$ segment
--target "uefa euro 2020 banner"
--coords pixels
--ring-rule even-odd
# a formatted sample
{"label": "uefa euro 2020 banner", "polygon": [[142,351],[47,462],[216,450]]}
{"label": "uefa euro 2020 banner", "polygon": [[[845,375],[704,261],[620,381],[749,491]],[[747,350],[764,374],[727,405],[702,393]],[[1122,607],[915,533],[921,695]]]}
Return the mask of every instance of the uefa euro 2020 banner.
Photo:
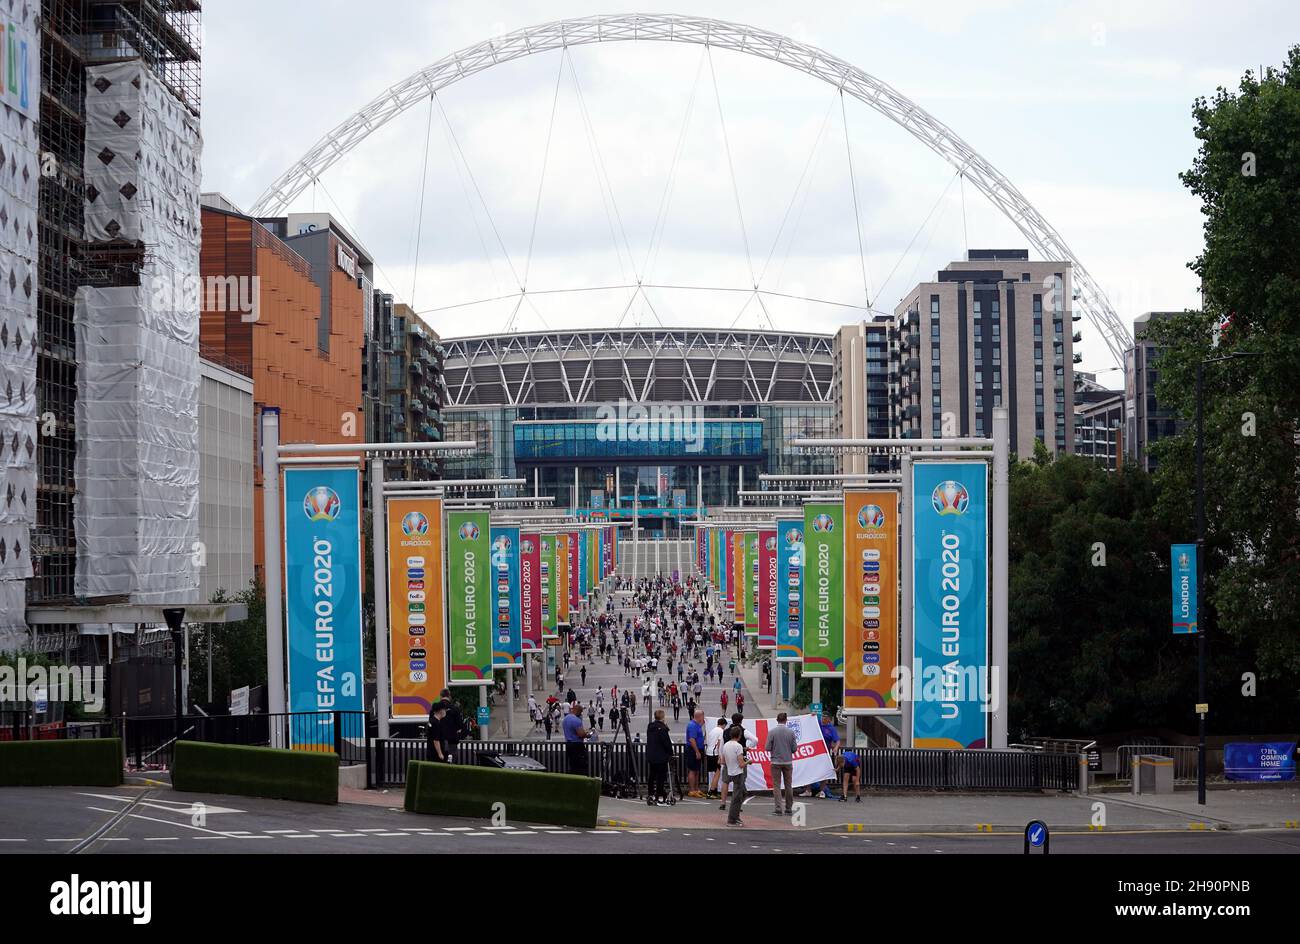
{"label": "uefa euro 2020 banner", "polygon": [[778,522],[777,531],[778,578],[777,585],[777,630],[776,645],[778,662],[802,662],[804,598],[803,591],[803,568],[805,552],[802,520],[784,520]]}
{"label": "uefa euro 2020 banner", "polygon": [[558,638],[559,607],[561,582],[560,577],[560,569],[557,565],[559,550],[558,546],[560,534],[540,534],[539,571],[539,589],[541,612],[541,637],[543,641]]}
{"label": "uefa euro 2020 banner", "polygon": [[804,505],[804,534],[807,560],[804,568],[803,585],[806,618],[803,645],[803,676],[841,677],[843,672],[844,643],[843,622],[843,504],[839,502],[818,502]]}
{"label": "uefa euro 2020 banner", "polygon": [[844,628],[845,672],[843,709],[847,715],[866,714],[898,710],[894,691],[898,644],[898,495],[892,491],[861,491],[845,490]]}
{"label": "uefa euro 2020 banner", "polygon": [[284,476],[284,548],[289,710],[293,712],[321,712],[313,725],[293,725],[292,748],[310,750],[334,750],[335,738],[332,711],[364,711],[362,646],[361,575],[360,471],[354,467],[285,469]]}
{"label": "uefa euro 2020 banner", "polygon": [[543,536],[536,532],[521,533],[519,547],[521,640],[523,653],[541,651],[544,628],[544,616],[545,598],[542,587],[543,576],[546,572],[544,547],[548,547]]}
{"label": "uefa euro 2020 banner", "polygon": [[758,636],[759,570],[759,531],[747,531],[745,539],[745,566],[744,570],[745,586],[745,635]]}
{"label": "uefa euro 2020 banner", "polygon": [[758,648],[762,650],[774,650],[777,645],[777,607],[778,577],[777,532],[771,528],[758,532],[759,550]]}
{"label": "uefa euro 2020 banner", "polygon": [[982,462],[917,461],[913,465],[913,659],[911,678],[913,747],[922,748],[985,748],[987,741],[987,713],[984,708],[988,690],[988,506],[987,465]]}
{"label": "uefa euro 2020 banner", "polygon": [[446,654],[443,600],[443,501],[436,497],[388,498],[387,502],[388,576],[391,718],[426,718],[446,683]]}
{"label": "uefa euro 2020 banner", "polygon": [[494,667],[512,667],[520,664],[522,655],[520,604],[520,533],[518,528],[495,527],[490,529],[491,541],[491,558],[494,586],[494,634],[492,663]]}
{"label": "uefa euro 2020 banner", "polygon": [[451,685],[490,685],[492,674],[492,643],[495,628],[492,623],[492,583],[489,515],[487,511],[453,511],[448,514],[447,536],[447,599],[451,678]]}

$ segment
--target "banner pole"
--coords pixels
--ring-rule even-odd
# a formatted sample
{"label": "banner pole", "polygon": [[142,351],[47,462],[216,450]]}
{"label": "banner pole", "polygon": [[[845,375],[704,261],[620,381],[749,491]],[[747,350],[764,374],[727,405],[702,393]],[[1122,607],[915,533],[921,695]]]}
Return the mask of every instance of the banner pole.
{"label": "banner pole", "polygon": [[383,458],[372,458],[371,463],[372,548],[372,588],[375,602],[374,635],[375,640],[377,700],[376,705],[378,738],[386,739],[390,736],[391,694],[389,656],[390,647],[386,568],[387,534],[387,510],[383,493],[384,483]]}
{"label": "banner pole", "polygon": [[992,430],[994,443],[992,469],[991,508],[992,653],[991,665],[985,670],[996,672],[996,679],[986,679],[986,691],[989,685],[996,686],[996,691],[990,693],[995,699],[996,708],[991,717],[991,748],[1006,749],[1008,740],[1008,714],[1009,680],[1008,676],[1009,544],[1009,414],[1006,407],[998,407],[992,411]]}
{"label": "banner pole", "polygon": [[912,677],[914,666],[913,604],[912,593],[914,560],[913,555],[913,527],[914,519],[912,473],[912,458],[910,453],[901,457],[902,486],[899,513],[901,532],[900,588],[901,596],[899,612],[901,633],[899,663],[904,672],[900,673],[898,681],[907,680],[907,684],[898,686],[900,717],[900,747],[912,748],[912,696],[919,680]]}
{"label": "banner pole", "polygon": [[264,585],[266,600],[266,644],[268,712],[273,715],[284,715],[286,705],[282,570],[282,544],[278,447],[280,437],[279,408],[264,407],[261,414],[262,442],[264,565]]}

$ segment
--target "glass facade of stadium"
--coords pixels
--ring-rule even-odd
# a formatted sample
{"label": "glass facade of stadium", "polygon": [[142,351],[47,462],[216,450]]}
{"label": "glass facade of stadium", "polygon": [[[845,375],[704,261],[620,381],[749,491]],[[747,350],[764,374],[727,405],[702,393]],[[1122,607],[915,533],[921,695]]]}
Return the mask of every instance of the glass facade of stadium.
{"label": "glass facade of stadium", "polygon": [[[736,506],[739,491],[759,489],[759,474],[826,474],[836,472],[836,457],[801,455],[792,440],[836,435],[837,423],[831,392],[830,337],[752,332],[636,330],[624,332],[580,332],[447,340],[445,434],[448,440],[475,440],[480,454],[446,459],[446,478],[523,478],[517,494],[552,496],[555,506],[585,515],[637,521],[647,532],[674,532],[678,519],[695,517],[700,507]],[[559,392],[578,402],[527,402],[530,393],[549,399]],[[691,399],[680,394],[730,393],[735,399]],[[762,399],[770,394],[795,392],[803,399]],[[678,394],[674,399],[657,399],[644,393]]]}

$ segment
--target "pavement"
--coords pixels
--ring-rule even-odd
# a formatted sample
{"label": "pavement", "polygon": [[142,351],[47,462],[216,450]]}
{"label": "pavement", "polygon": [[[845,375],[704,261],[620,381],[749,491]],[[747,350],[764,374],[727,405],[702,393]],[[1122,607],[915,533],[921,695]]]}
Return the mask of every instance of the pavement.
{"label": "pavement", "polygon": [[[163,783],[138,783],[116,788],[16,787],[0,789],[0,853],[256,854],[472,853],[585,852],[802,854],[806,853],[901,854],[1022,853],[1024,824],[1040,818],[1052,829],[1052,853],[1166,852],[1180,854],[1233,853],[1300,853],[1300,829],[1194,828],[1183,812],[1105,800],[1107,827],[1101,831],[1086,829],[1089,797],[873,796],[856,805],[811,800],[803,827],[769,815],[766,797],[755,797],[745,807],[743,828],[725,828],[716,804],[686,800],[671,808],[651,809],[632,802],[602,801],[599,827],[591,829],[420,815],[401,810],[402,791],[374,792],[367,803],[342,802],[335,806],[180,792]],[[1295,801],[1279,793],[1269,805],[1281,813]],[[1224,815],[1242,798],[1228,798],[1214,807]]]}

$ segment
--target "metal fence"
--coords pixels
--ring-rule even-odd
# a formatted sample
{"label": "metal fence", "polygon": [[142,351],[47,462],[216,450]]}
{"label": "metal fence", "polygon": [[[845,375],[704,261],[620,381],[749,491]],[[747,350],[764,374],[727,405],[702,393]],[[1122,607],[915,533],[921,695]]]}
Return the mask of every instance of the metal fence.
{"label": "metal fence", "polygon": [[111,725],[107,722],[35,722],[36,714],[29,709],[0,709],[0,741],[29,740],[57,740],[111,736]]}
{"label": "metal fence", "polygon": [[[1079,764],[1077,754],[1009,751],[960,751],[882,748],[857,751],[863,765],[862,786],[890,789],[1071,792],[1078,789]],[[466,741],[457,746],[454,761],[463,764],[476,764],[478,753],[516,754],[531,757],[552,772],[568,772],[563,741]],[[375,739],[368,782],[373,786],[405,784],[407,762],[427,759],[427,742],[415,739]],[[630,756],[627,743],[613,742],[588,746],[588,774],[605,780],[628,767],[629,757],[638,783],[645,784],[645,744],[632,744]],[[674,745],[674,771],[679,793],[686,785],[685,745]]]}
{"label": "metal fence", "polygon": [[223,744],[258,746],[338,753],[341,764],[363,764],[367,762],[366,713],[355,711],[293,713],[208,716],[190,715],[177,719],[165,716],[114,718],[112,722],[113,736],[122,738],[127,768],[138,770],[171,768],[173,743],[178,739]]}
{"label": "metal fence", "polygon": [[1174,762],[1174,782],[1192,783],[1197,781],[1197,768],[1198,746],[1147,744],[1148,743],[1120,745],[1116,751],[1115,780],[1120,781],[1130,781],[1132,774],[1132,760],[1137,755],[1156,755],[1170,757]]}

